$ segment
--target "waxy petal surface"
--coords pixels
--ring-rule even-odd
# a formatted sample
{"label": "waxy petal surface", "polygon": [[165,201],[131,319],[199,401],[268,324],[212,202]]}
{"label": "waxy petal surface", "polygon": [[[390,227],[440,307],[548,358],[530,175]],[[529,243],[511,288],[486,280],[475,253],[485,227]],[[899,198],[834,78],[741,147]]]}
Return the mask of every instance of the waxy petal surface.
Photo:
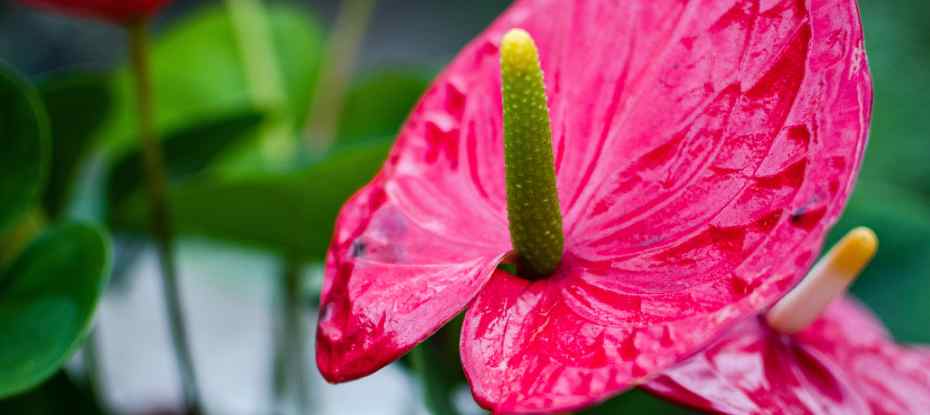
{"label": "waxy petal surface", "polygon": [[[400,357],[440,328],[461,311],[488,279],[503,255],[500,248],[496,249],[462,237],[467,231],[445,233],[438,231],[431,224],[414,220],[416,213],[402,210],[391,198],[390,187],[381,176],[352,198],[342,210],[336,224],[334,240],[328,255],[317,334],[317,364],[324,377],[331,382],[347,381],[369,374]],[[417,204],[417,199],[412,199],[404,206],[410,209],[435,207]]]}
{"label": "waxy petal surface", "polygon": [[150,16],[170,1],[168,0],[21,0],[27,4],[47,8],[70,14],[104,20],[116,23],[129,23],[134,20]]}
{"label": "waxy petal surface", "polygon": [[791,413],[796,414],[915,414],[925,412],[930,406],[930,347],[902,347],[894,343],[881,324],[870,312],[853,300],[848,298],[836,301],[811,327],[793,336],[784,336],[773,331],[760,319],[743,322],[704,351],[645,386],[654,393],[703,410],[739,414]]}
{"label": "waxy petal surface", "polygon": [[523,27],[537,38],[549,86],[561,199],[566,213],[567,257],[558,275],[533,283],[495,277],[467,314],[461,343],[463,362],[477,399],[487,408],[504,413],[572,410],[606,399],[686,357],[734,323],[765,308],[804,275],[820,249],[824,233],[840,213],[854,180],[864,150],[871,104],[870,81],[863,52],[861,28],[855,2],[846,0],[805,3],[800,1],[608,2],[520,2],[485,36],[482,50],[493,50],[494,39],[511,27]]}
{"label": "waxy petal surface", "polygon": [[[643,383],[690,355],[729,322],[753,313],[760,301],[784,291],[779,280],[756,287],[752,301],[732,303],[709,319],[700,309],[690,313],[662,308],[664,304],[675,300],[714,310],[715,302],[735,289],[729,286],[707,286],[700,289],[699,301],[695,301],[686,293],[674,293],[655,298],[634,294],[622,295],[585,286],[584,280],[597,277],[602,270],[577,258],[568,257],[558,275],[549,280],[532,282],[498,271],[466,312],[460,344],[462,361],[476,400],[483,406],[498,413],[546,413],[578,410],[607,399],[629,388]],[[799,248],[793,261],[807,262],[818,244],[809,243]],[[692,316],[672,321],[655,322],[676,312]],[[637,324],[633,323],[645,310],[657,317]],[[779,275],[788,271],[779,268]]]}
{"label": "waxy petal surface", "polygon": [[[319,366],[329,380],[346,380],[369,373],[409,350],[476,297],[466,317],[461,344],[464,366],[479,402],[500,412],[555,411],[589,405],[647,378],[695,352],[728,327],[768,306],[804,274],[819,251],[825,231],[836,220],[851,189],[865,146],[871,106],[871,90],[857,8],[853,0],[800,1],[674,0],[609,1],[520,0],[467,47],[439,77],[409,117],[380,175],[343,209],[329,255],[318,340]],[[493,270],[511,248],[507,227],[498,46],[504,33],[515,26],[527,30],[537,41],[549,99],[558,187],[566,236],[566,258],[555,276],[530,283]],[[416,281],[419,292],[411,292],[407,281]],[[414,315],[410,303],[421,305]]]}

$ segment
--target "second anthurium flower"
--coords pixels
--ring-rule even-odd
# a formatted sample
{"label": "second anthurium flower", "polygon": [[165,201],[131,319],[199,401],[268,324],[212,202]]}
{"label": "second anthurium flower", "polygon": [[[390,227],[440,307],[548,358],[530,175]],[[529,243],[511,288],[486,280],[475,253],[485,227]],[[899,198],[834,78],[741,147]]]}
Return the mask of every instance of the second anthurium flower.
{"label": "second anthurium flower", "polygon": [[844,414],[919,414],[930,408],[930,347],[896,345],[880,322],[852,298],[844,296],[845,291],[874,255],[878,246],[876,234],[867,228],[858,228],[851,231],[824,256],[805,278],[763,316],[741,322],[701,351],[647,384],[645,388],[660,396],[706,411],[731,414],[807,414],[811,415]]}
{"label": "second anthurium flower", "polygon": [[[870,117],[871,89],[857,7],[853,0],[796,1],[589,1],[523,0],[516,3],[453,61],[430,89],[409,118],[380,174],[347,203],[338,219],[327,262],[317,340],[317,363],[325,378],[336,383],[366,376],[406,353],[467,307],[461,338],[462,361],[477,402],[497,413],[559,412],[589,406],[646,381],[701,349],[732,325],[765,309],[803,276],[819,252],[825,232],[842,211],[861,161]],[[513,28],[522,28],[536,41],[546,94],[518,94],[535,75],[501,76],[501,61],[509,58],[501,39]],[[516,247],[532,245],[542,240],[540,251],[562,251],[555,261],[533,258]],[[552,138],[548,148],[513,146],[513,136]],[[548,159],[555,167],[554,187],[529,162]],[[512,260],[536,271],[513,274],[498,267]],[[535,199],[520,192],[528,184],[555,192]],[[501,89],[510,114],[526,112],[527,118],[505,117]],[[559,223],[564,239],[548,240]],[[537,239],[520,236],[537,231]]]}

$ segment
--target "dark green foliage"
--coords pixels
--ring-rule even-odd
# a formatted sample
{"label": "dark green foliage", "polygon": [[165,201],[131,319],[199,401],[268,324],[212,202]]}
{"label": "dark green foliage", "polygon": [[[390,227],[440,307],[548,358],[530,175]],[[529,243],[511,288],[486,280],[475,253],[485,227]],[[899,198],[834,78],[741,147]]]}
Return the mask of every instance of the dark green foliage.
{"label": "dark green foliage", "polygon": [[[171,133],[162,140],[162,153],[169,181],[178,181],[188,178],[206,170],[216,160],[227,152],[243,144],[252,137],[263,121],[263,114],[253,111],[247,111],[210,121],[206,121]],[[118,208],[125,199],[145,188],[142,156],[141,149],[136,148],[114,162],[109,175],[108,190],[108,201],[110,206]]]}
{"label": "dark green foliage", "polygon": [[47,173],[49,145],[47,117],[34,89],[6,67],[0,65],[0,134],[2,134],[2,146],[0,150],[0,200],[0,232],[4,231],[37,202]]}
{"label": "dark green foliage", "polygon": [[423,399],[428,409],[432,415],[458,415],[459,413],[454,404],[453,399],[455,391],[466,384],[466,379],[460,363],[459,348],[459,336],[464,315],[462,314],[450,322],[426,341],[417,346],[408,356],[410,368],[420,377]]}
{"label": "dark green foliage", "polygon": [[930,343],[930,281],[930,206],[915,193],[881,182],[861,181],[842,219],[832,232],[828,243],[832,244],[848,231],[857,226],[869,226],[875,230],[879,238],[879,250],[874,260],[853,286],[853,293],[869,305],[880,317],[899,341]]}
{"label": "dark green foliage", "polygon": [[691,410],[652,395],[640,389],[634,389],[607,401],[602,404],[579,413],[579,415],[645,414],[668,415],[673,415],[698,414],[698,412]]}
{"label": "dark green foliage", "polygon": [[55,372],[71,355],[85,335],[109,275],[109,244],[97,229],[86,225],[71,223],[50,228],[30,245],[0,278],[0,333],[4,333],[0,346],[0,397],[10,396],[36,385]]}
{"label": "dark green foliage", "polygon": [[[156,124],[163,137],[169,132],[230,114],[255,109],[255,104],[238,37],[225,7],[206,6],[176,22],[154,39],[151,57],[153,89],[155,93]],[[315,20],[298,8],[280,5],[268,8],[269,25],[276,54],[281,65],[281,79],[289,98],[286,116],[296,118],[303,115],[311,96],[319,65],[322,37]],[[114,110],[100,134],[109,149],[118,151],[136,145],[136,124],[135,95],[128,69],[121,69],[111,83]]]}
{"label": "dark green foliage", "polygon": [[66,207],[71,198],[76,178],[80,174],[81,167],[93,150],[95,135],[109,114],[112,99],[108,83],[109,78],[101,75],[78,75],[71,74],[46,81],[40,87],[40,92],[49,116],[53,146],[49,176],[43,198],[43,204],[47,214],[51,217],[58,217]]}
{"label": "dark green foliage", "polygon": [[[292,258],[322,261],[329,242],[336,216],[343,203],[375,174],[386,156],[390,141],[378,140],[338,150],[300,171],[233,180],[210,178],[188,181],[172,187],[169,196],[178,233],[236,242],[270,250]],[[145,198],[135,197],[114,214],[115,226],[144,230],[147,216]]]}
{"label": "dark green foliage", "polygon": [[55,375],[39,386],[25,393],[5,399],[0,401],[0,413],[6,414],[39,415],[101,415],[105,414],[86,387],[77,383],[61,369]]}
{"label": "dark green foliage", "polygon": [[930,14],[930,2],[918,0],[893,1],[881,0],[860,0],[860,4],[865,32],[866,45],[875,88],[875,96],[871,136],[867,158],[862,173],[863,178],[879,179],[922,192],[930,206],[930,118],[926,115],[930,82],[930,32],[927,28],[927,18]]}
{"label": "dark green foliage", "polygon": [[371,74],[363,77],[354,84],[347,93],[344,109],[340,118],[338,137],[341,143],[381,137],[394,137],[428,85],[430,77],[427,71],[388,70]]}

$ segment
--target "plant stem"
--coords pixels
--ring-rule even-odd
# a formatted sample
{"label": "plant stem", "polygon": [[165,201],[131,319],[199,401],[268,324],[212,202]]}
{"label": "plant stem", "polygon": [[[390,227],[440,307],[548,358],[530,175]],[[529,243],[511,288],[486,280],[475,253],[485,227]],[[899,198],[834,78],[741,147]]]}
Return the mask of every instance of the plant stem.
{"label": "plant stem", "polygon": [[131,64],[136,86],[139,124],[139,132],[143,153],[143,161],[149,199],[151,233],[156,245],[162,277],[163,291],[171,334],[184,396],[185,413],[193,415],[204,414],[201,403],[180,296],[175,253],[175,242],[170,213],[166,197],[167,185],[160,145],[157,138],[154,123],[154,101],[149,71],[147,25],[143,19],[127,26],[129,37],[129,48]]}
{"label": "plant stem", "polygon": [[455,385],[449,383],[442,372],[443,368],[436,362],[441,358],[436,351],[432,349],[436,339],[430,339],[420,344],[410,352],[412,367],[420,376],[422,399],[429,412],[434,415],[458,415],[459,413],[452,400],[452,390]]}
{"label": "plant stem", "polygon": [[340,4],[340,11],[327,45],[326,57],[316,87],[316,92],[310,105],[308,119],[303,135],[309,149],[317,154],[327,150],[334,139],[343,105],[345,92],[352,74],[361,47],[361,43],[367,30],[369,19],[376,3],[376,0],[343,0]]}
{"label": "plant stem", "polygon": [[288,398],[289,386],[293,386],[292,390],[296,406],[296,413],[300,414],[309,413],[311,405],[308,393],[310,385],[305,371],[310,369],[306,358],[307,348],[305,341],[308,335],[304,323],[302,310],[304,286],[301,262],[297,260],[287,259],[284,263],[279,281],[278,297],[280,306],[277,311],[276,341],[273,378],[274,382],[273,393],[278,409],[284,412],[282,408]]}
{"label": "plant stem", "polygon": [[87,383],[90,393],[103,412],[109,414],[111,412],[105,390],[106,379],[102,363],[99,358],[99,346],[98,342],[100,326],[91,329],[83,346],[84,365]]}
{"label": "plant stem", "polygon": [[[293,159],[297,153],[291,144],[294,127],[292,114],[286,113],[287,96],[281,77],[281,69],[274,48],[272,33],[268,25],[268,13],[260,0],[227,0],[226,4],[237,38],[251,92],[252,99],[256,106],[270,109],[275,115],[266,124],[262,132],[263,152],[277,161],[284,161],[289,156]],[[275,303],[280,305],[275,311],[275,349],[272,362],[273,368],[271,391],[276,413],[286,413],[285,407],[290,386],[295,386],[297,413],[308,413],[310,407],[309,382],[306,371],[311,369],[305,359],[306,347],[304,339],[307,334],[301,323],[301,302],[302,288],[300,271],[302,262],[287,257],[282,263],[282,270],[277,279],[278,285]]]}

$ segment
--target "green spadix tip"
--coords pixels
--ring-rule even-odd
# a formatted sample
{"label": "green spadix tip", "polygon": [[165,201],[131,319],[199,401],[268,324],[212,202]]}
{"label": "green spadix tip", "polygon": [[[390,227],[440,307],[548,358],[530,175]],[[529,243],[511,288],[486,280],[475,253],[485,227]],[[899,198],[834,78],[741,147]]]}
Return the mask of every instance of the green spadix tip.
{"label": "green spadix tip", "polygon": [[513,29],[506,33],[501,42],[501,52],[502,70],[508,70],[534,72],[541,72],[538,61],[538,51],[535,42],[529,33],[522,29]]}
{"label": "green spadix tip", "polygon": [[501,63],[506,180],[509,226],[512,242],[518,258],[518,273],[526,277],[538,277],[548,275],[555,271],[561,261],[564,247],[564,240],[553,158],[551,126],[543,77],[536,45],[530,34],[523,29],[513,29],[504,36],[500,47]]}

